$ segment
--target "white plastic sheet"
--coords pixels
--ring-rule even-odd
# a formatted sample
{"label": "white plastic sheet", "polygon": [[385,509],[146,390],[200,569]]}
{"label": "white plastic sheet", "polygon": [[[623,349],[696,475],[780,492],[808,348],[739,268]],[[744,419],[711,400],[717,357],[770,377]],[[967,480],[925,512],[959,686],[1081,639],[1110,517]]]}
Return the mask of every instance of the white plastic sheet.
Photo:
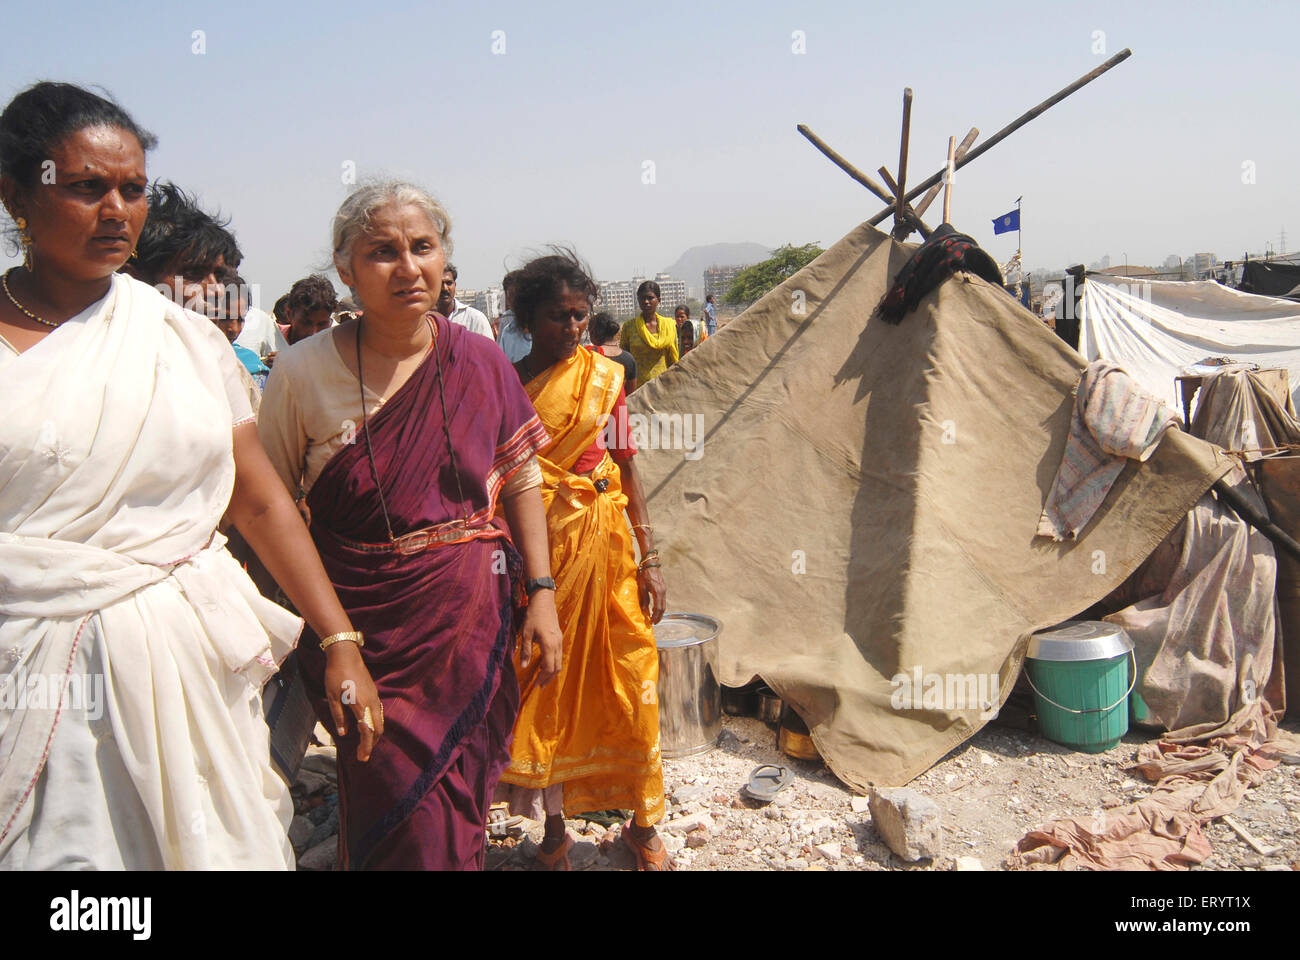
{"label": "white plastic sheet", "polygon": [[1088,275],[1080,305],[1080,353],[1089,360],[1104,359],[1119,365],[1146,389],[1175,409],[1181,409],[1174,380],[1183,369],[1207,357],[1226,357],[1268,368],[1288,369],[1293,399],[1300,401],[1300,304],[1292,301],[1243,293],[1211,281],[1179,282]]}

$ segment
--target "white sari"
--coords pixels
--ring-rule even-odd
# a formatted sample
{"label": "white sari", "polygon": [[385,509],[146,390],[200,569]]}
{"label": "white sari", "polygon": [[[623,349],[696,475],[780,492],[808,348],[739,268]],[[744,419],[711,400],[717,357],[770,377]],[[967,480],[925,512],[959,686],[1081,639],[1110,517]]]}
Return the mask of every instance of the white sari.
{"label": "white sari", "polygon": [[0,342],[0,618],[0,869],[293,868],[287,833],[292,807],[288,791],[271,766],[259,688],[296,641],[302,621],[262,597],[226,549],[217,528],[233,489],[232,426],[252,419],[231,347],[210,321],[182,310],[143,283],[115,274],[109,294],[20,355]]}

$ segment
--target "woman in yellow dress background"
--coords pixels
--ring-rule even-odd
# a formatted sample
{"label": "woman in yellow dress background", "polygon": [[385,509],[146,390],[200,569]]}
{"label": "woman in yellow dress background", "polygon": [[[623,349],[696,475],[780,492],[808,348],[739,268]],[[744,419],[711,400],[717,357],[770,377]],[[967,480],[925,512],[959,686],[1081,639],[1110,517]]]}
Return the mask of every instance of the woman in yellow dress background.
{"label": "woman in yellow dress background", "polygon": [[647,383],[679,361],[680,353],[676,327],[673,321],[657,312],[661,294],[660,286],[655,281],[644,281],[637,289],[637,302],[641,309],[640,315],[622,324],[618,345],[632,354],[638,369],[638,386]]}
{"label": "woman in yellow dress background", "polygon": [[[566,833],[563,814],[615,808],[635,810],[622,835],[642,869],[673,869],[654,825],[665,814],[657,700],[658,659],[652,625],[664,616],[665,590],[627,424],[622,365],[579,345],[597,287],[575,255],[560,254],[535,259],[520,271],[515,290],[516,317],[532,337],[532,351],[514,365],[552,442],[538,454],[556,590],[555,602],[564,636],[562,671],[548,687],[538,688],[536,663],[519,671],[521,706],[515,727],[512,762],[501,781],[516,813],[545,816],[546,834],[538,859],[544,866],[566,870],[572,839]],[[634,534],[642,558],[638,565],[633,552]]]}

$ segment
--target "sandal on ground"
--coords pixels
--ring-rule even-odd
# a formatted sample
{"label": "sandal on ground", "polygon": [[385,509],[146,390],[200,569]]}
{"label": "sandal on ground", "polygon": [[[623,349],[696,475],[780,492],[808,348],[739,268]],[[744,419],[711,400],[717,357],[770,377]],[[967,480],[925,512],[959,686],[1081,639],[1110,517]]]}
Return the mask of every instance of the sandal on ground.
{"label": "sandal on ground", "polygon": [[571,834],[566,831],[563,843],[553,851],[549,853],[543,851],[539,845],[536,857],[537,869],[565,872],[572,870],[569,854],[575,845],[575,841]]}
{"label": "sandal on ground", "polygon": [[742,789],[742,794],[748,798],[763,803],[770,802],[794,779],[789,768],[771,764],[763,764],[753,770],[746,785]]}
{"label": "sandal on ground", "polygon": [[661,846],[658,850],[652,850],[644,846],[633,837],[632,832],[633,820],[629,820],[622,828],[621,835],[625,843],[636,858],[636,870],[641,871],[675,871],[675,864],[661,838],[660,842]]}

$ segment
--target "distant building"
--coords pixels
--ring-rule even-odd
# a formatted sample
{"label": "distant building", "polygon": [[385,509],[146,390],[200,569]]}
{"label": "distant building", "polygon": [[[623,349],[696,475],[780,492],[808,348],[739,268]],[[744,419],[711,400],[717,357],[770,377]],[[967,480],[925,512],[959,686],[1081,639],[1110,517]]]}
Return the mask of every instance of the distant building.
{"label": "distant building", "polygon": [[598,309],[608,312],[617,320],[628,319],[639,311],[635,299],[635,289],[639,284],[639,280],[601,282],[597,303]]}
{"label": "distant building", "polygon": [[500,316],[504,311],[504,294],[500,288],[489,288],[482,290],[458,289],[457,298],[462,302],[477,309],[490,319]]}
{"label": "distant building", "polygon": [[1212,253],[1197,253],[1191,258],[1194,275],[1198,280],[1213,275],[1218,264],[1217,257]]}
{"label": "distant building", "polygon": [[735,279],[749,265],[739,265],[719,266],[715,265],[704,272],[705,288],[705,297],[712,295],[715,300],[715,304],[721,305],[727,293]]}
{"label": "distant building", "polygon": [[673,278],[668,274],[661,273],[656,275],[655,281],[660,286],[661,296],[659,312],[666,315],[671,316],[676,307],[685,304],[688,298],[686,281]]}

